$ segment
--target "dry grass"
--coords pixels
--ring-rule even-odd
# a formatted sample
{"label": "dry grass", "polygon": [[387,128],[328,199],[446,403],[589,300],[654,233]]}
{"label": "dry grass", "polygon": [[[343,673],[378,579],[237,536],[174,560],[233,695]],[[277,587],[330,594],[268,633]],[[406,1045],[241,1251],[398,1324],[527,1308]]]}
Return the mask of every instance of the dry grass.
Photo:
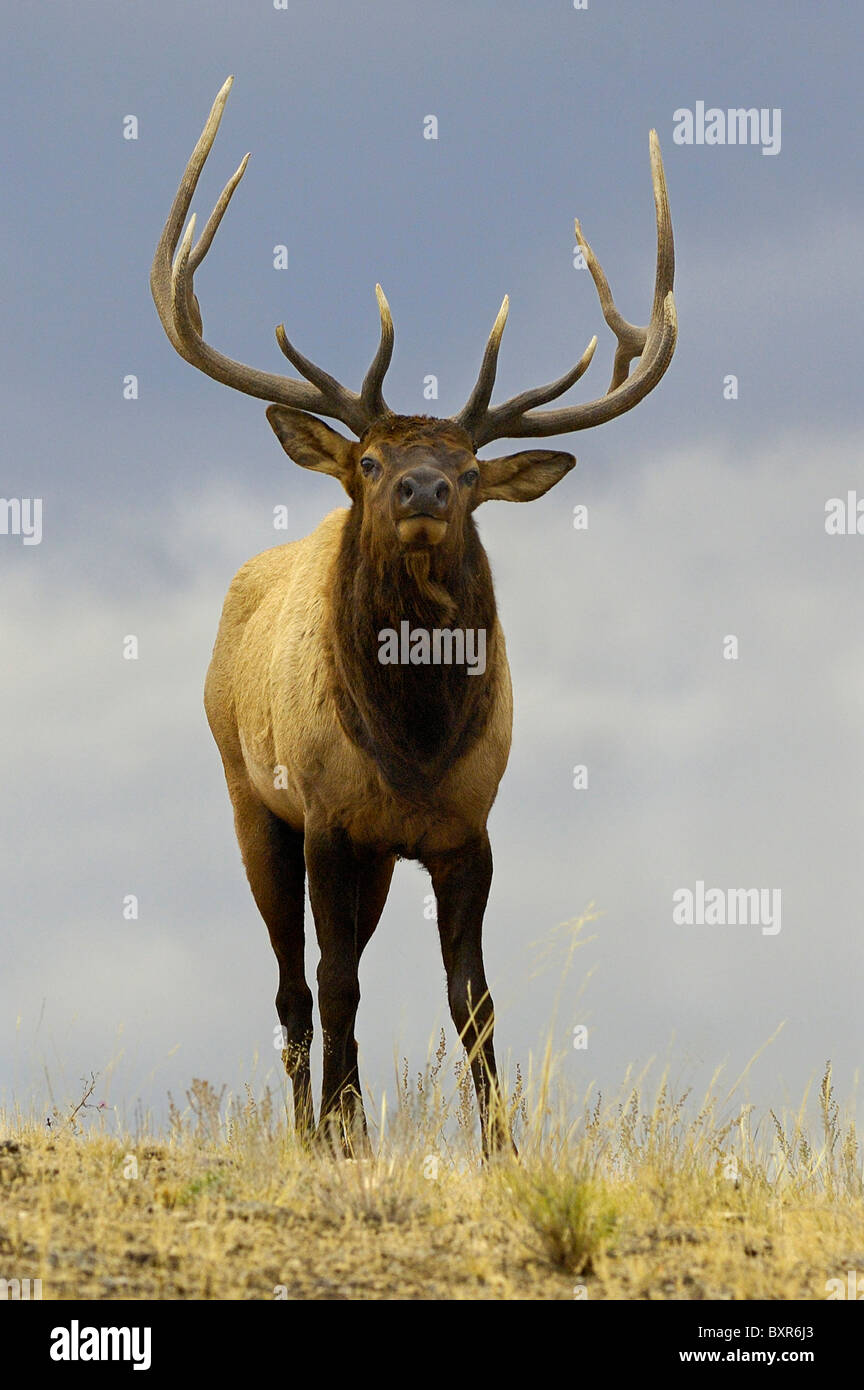
{"label": "dry grass", "polygon": [[862,1157],[853,1125],[842,1121],[827,1067],[813,1108],[816,1134],[806,1132],[807,1097],[797,1115],[768,1114],[756,1125],[751,1109],[715,1083],[701,1105],[671,1095],[663,1078],[648,1098],[646,1080],[626,1080],[616,1100],[577,1106],[558,1087],[549,1055],[536,1080],[519,1084],[509,1103],[522,1155],[482,1165],[476,1147],[476,1121],[463,1067],[450,1071],[442,1044],[423,1077],[402,1076],[397,1107],[389,1116],[380,1105],[372,1126],[375,1157],[352,1162],[295,1146],[280,1096],[229,1098],[202,1081],[194,1082],[182,1108],[172,1103],[168,1135],[134,1139],[112,1131],[113,1115],[76,1102],[55,1114],[51,1129],[0,1116],[0,1278],[42,1278],[45,1299],[574,1299],[824,1299],[826,1279],[864,1270]]}

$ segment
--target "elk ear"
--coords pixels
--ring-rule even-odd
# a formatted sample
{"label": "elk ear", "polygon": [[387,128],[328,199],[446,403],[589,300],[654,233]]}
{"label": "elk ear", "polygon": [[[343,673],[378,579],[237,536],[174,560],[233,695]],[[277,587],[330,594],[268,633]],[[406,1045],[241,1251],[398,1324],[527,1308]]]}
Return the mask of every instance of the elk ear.
{"label": "elk ear", "polygon": [[542,496],[572,469],[576,462],[575,456],[562,452],[543,450],[529,450],[514,455],[491,459],[477,459],[480,475],[478,504],[487,500],[530,501]]}
{"label": "elk ear", "polygon": [[271,404],[266,411],[267,418],[285,452],[300,466],[336,477],[347,491],[353,474],[355,444],[322,421],[298,409]]}

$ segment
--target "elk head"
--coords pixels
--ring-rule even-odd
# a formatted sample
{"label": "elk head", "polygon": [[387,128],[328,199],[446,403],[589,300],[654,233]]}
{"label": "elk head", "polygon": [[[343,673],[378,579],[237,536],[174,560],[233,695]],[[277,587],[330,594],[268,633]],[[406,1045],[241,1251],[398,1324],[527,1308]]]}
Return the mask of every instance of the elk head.
{"label": "elk head", "polygon": [[[493,459],[478,459],[477,450],[496,439],[551,436],[597,426],[630,410],[652,390],[670,365],[678,330],[673,293],[674,247],[663,167],[656,131],[649,136],[657,232],[657,248],[654,298],[648,327],[636,327],[617,311],[605,275],[576,222],[577,238],[598,293],[604,318],[618,340],[612,375],[606,394],[586,403],[543,409],[577,382],[589,366],[598,340],[593,336],[577,364],[553,383],[528,390],[496,406],[491,405],[499,349],[510,302],[505,296],[487,342],[478,379],[464,408],[452,419],[395,415],[386,404],[381,387],[392,356],[394,335],[389,306],[380,285],[375,287],[381,321],[378,348],[358,394],[348,389],[294,348],[281,324],[275,331],[280,349],[305,380],[260,371],[228,358],[205,342],[200,311],[193,287],[194,273],[207,252],[248,161],[248,153],[224,189],[194,246],[195,215],[181,233],[202,168],[214,141],[233,79],[229,77],[220,91],[186,169],[156,249],[150,284],[162,325],[179,354],[215,380],[270,403],[266,416],[287,453],[299,465],[336,476],[353,501],[367,546],[405,554],[444,557],[459,550],[472,510],[484,500],[528,501],[545,494],[576,463],[572,454],[537,449]],[[315,417],[322,415],[344,423],[358,438],[350,440]]]}

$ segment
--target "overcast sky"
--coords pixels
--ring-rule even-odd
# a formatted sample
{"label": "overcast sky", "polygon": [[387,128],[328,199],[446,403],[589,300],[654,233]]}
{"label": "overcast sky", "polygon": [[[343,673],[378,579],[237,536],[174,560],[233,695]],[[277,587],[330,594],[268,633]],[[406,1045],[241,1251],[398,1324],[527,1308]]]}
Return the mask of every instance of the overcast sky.
{"label": "overcast sky", "polygon": [[[137,1101],[157,1113],[197,1075],[234,1087],[275,1067],[275,961],[243,875],[219,758],[203,717],[202,686],[224,593],[238,565],[260,549],[303,535],[344,498],[337,483],[290,464],[256,403],[192,371],[167,343],[148,292],[149,261],[182,170],[225,75],[236,81],[195,205],[201,219],[247,149],[250,166],[197,281],[208,339],[228,354],[278,372],[277,322],[300,348],[356,390],[376,344],[375,280],[384,284],[396,322],[396,351],[386,390],[394,409],[452,414],[465,401],[502,294],[512,296],[496,398],[562,374],[597,331],[601,345],[573,400],[604,391],[613,354],[588,273],[573,267],[573,216],[579,216],[626,317],[644,323],[652,296],[654,234],[647,132],[660,133],[676,236],[679,346],[667,378],[633,414],[568,441],[579,467],[545,498],[526,507],[493,502],[478,512],[508,643],[517,705],[513,752],[490,823],[496,871],[484,932],[502,1056],[514,1063],[542,1050],[560,992],[556,1039],[587,1023],[589,1049],[566,1052],[564,1074],[614,1092],[628,1064],[670,1058],[675,1077],[698,1086],[725,1060],[731,1079],[785,1019],[748,1083],[756,1104],[794,1102],[831,1057],[840,1094],[850,1098],[861,1053],[864,536],[827,536],[825,502],[862,493],[860,16],[852,5],[657,0],[655,4],[455,0],[271,5],[270,0],[22,6],[3,0],[2,496],[43,499],[42,543],[2,534],[3,968],[0,974],[0,1097],[45,1106],[46,1070],[58,1102],[98,1070],[100,1096],[130,1118]],[[403,864],[361,972],[360,1068],[376,1093],[392,1086],[394,1052],[419,1069],[447,1007],[434,923],[423,917],[428,878]],[[782,929],[674,923],[673,892],[705,886],[781,890]],[[675,111],[695,106],[781,110],[782,148],[674,143]],[[600,915],[563,988],[559,969],[533,974],[540,940],[593,903]],[[289,508],[289,534],[272,529],[277,504]],[[423,401],[423,378],[439,378],[438,404]],[[124,895],[139,896],[139,920],[123,920]],[[139,637],[139,660],[123,660],[125,635]],[[273,247],[288,246],[288,270],[273,269]],[[588,506],[588,530],[573,530],[575,505]],[[573,789],[574,765],[588,766],[588,789]],[[438,117],[438,140],[422,138],[427,115]],[[138,399],[123,399],[127,375],[138,377]],[[738,399],[723,399],[727,375],[738,377]],[[738,660],[723,659],[727,636],[738,637]]]}

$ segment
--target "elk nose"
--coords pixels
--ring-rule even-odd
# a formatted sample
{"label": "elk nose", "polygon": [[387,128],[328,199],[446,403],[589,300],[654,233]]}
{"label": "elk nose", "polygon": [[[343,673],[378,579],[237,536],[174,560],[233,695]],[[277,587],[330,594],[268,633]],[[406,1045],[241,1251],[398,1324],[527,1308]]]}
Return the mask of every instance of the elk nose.
{"label": "elk nose", "polygon": [[452,492],[452,486],[446,477],[438,470],[424,467],[415,469],[401,478],[397,484],[395,501],[397,513],[404,517],[423,514],[435,517],[443,516],[448,510]]}

